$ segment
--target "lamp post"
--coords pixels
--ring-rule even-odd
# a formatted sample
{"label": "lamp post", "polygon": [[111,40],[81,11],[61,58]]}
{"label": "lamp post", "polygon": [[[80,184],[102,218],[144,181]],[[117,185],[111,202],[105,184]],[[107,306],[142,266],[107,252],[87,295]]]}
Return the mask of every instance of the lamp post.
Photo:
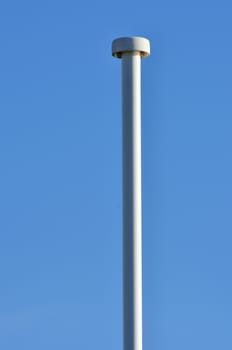
{"label": "lamp post", "polygon": [[123,328],[124,350],[142,350],[142,209],[141,186],[141,58],[148,56],[150,53],[150,45],[149,40],[139,37],[123,37],[113,41],[112,46],[112,56],[122,59],[122,103],[123,125]]}

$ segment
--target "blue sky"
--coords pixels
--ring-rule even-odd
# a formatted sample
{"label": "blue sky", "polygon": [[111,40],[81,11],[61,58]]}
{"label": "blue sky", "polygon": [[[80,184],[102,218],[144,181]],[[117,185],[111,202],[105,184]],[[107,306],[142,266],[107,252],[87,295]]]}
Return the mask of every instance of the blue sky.
{"label": "blue sky", "polygon": [[227,1],[154,1],[148,0],[140,1],[22,1],[1,1],[0,8],[0,250],[0,348],[5,350],[90,349],[122,349],[122,259],[121,104],[120,61],[111,57],[111,43],[114,38],[126,35],[140,35],[150,38],[152,55],[143,61],[142,124],[143,171],[143,291],[144,349],[175,350],[231,349],[232,296],[231,264],[232,226],[232,181],[231,148],[232,111],[231,94],[232,90],[231,3]]}

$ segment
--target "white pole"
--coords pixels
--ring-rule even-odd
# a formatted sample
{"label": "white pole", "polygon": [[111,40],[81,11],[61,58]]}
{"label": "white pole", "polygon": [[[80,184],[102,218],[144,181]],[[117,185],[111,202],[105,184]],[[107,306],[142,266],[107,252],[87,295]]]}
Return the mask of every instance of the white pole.
{"label": "white pole", "polygon": [[147,39],[138,37],[127,37],[114,40],[112,46],[112,53],[114,57],[122,58],[122,70],[123,138],[123,290],[124,346],[124,350],[142,350],[142,211],[141,188],[141,58],[150,55],[150,44]]}

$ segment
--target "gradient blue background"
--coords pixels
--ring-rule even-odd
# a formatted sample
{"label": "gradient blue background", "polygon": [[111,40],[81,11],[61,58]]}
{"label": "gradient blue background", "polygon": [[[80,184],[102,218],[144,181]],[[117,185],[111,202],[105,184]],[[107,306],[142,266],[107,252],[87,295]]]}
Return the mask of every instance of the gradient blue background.
{"label": "gradient blue background", "polygon": [[198,0],[192,1],[122,1],[2,1],[0,5],[0,296],[0,348],[6,350],[90,349],[113,350],[122,349],[122,271],[121,106],[120,61],[111,58],[111,41],[120,35],[141,35],[151,39],[152,55],[143,61],[143,104],[142,133],[143,161],[143,287],[144,349],[175,350],[232,349],[232,253],[232,166],[231,161],[232,139],[232,45],[231,2]]}

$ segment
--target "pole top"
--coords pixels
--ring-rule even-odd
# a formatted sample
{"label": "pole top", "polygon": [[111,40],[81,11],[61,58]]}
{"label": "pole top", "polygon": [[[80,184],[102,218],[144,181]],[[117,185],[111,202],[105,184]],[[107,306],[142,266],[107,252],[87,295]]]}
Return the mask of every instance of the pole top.
{"label": "pole top", "polygon": [[143,58],[150,55],[150,43],[148,39],[141,37],[124,37],[113,40],[112,45],[112,56],[113,56],[117,58],[122,58],[123,54],[128,54],[139,53],[141,57],[142,58]]}

